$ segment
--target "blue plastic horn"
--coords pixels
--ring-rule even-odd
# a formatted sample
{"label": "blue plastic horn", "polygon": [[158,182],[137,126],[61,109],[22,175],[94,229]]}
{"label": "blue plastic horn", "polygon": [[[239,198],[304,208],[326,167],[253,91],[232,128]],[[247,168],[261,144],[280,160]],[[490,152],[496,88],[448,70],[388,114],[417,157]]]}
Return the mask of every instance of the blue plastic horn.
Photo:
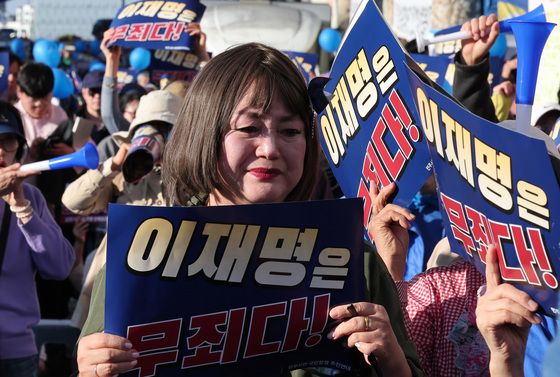
{"label": "blue plastic horn", "polygon": [[557,24],[545,22],[521,20],[511,20],[507,22],[513,31],[516,43],[518,59],[516,83],[516,122],[520,128],[530,126],[532,106],[534,101],[535,90],[541,56],[543,50],[550,33]]}
{"label": "blue plastic horn", "polygon": [[[524,21],[529,21],[546,22],[546,16],[543,4],[541,4],[536,8],[531,11],[519,16],[510,19],[499,21],[500,28],[500,32],[504,33],[512,31],[511,27],[508,22],[517,20]],[[462,25],[457,25],[455,26],[440,30],[434,33],[434,36],[444,35],[460,31]]]}
{"label": "blue plastic horn", "polygon": [[[472,38],[471,32],[460,31],[461,25],[458,25],[453,27],[436,32],[433,36],[429,35],[424,35],[419,31],[416,32],[416,44],[418,52],[422,53],[428,45],[452,41],[468,39]],[[499,22],[501,33],[506,32],[511,32],[511,22],[546,22],[546,15],[542,4],[534,10],[523,15]]]}
{"label": "blue plastic horn", "polygon": [[20,171],[36,171],[55,170],[74,167],[82,167],[90,169],[98,168],[99,160],[99,156],[96,147],[91,143],[87,143],[84,147],[74,153],[50,159],[27,164],[20,167]]}

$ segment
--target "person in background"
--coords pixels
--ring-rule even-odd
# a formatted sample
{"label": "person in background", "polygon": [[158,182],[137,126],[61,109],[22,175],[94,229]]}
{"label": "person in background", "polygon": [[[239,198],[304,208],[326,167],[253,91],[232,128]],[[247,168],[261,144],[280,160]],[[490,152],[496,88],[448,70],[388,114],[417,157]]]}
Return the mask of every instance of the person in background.
{"label": "person in background", "polygon": [[486,279],[471,263],[461,259],[448,266],[435,267],[417,275],[409,283],[403,280],[409,229],[414,216],[409,210],[387,202],[397,187],[394,183],[378,191],[374,184],[370,193],[373,205],[373,212],[368,231],[373,234],[376,247],[397,285],[408,331],[417,348],[422,365],[427,375],[436,377],[465,376],[487,376],[502,377],[523,375],[525,351],[529,330],[532,324],[540,324],[542,320],[536,313],[538,306],[528,295],[509,284],[502,284],[494,245],[488,245],[486,264]]}
{"label": "person in background", "polygon": [[145,90],[149,92],[155,89],[155,87],[152,82],[151,84],[150,77],[150,73],[147,71],[142,71],[137,75],[136,80],[137,84],[144,88]]}
{"label": "person in background", "polygon": [[125,119],[130,123],[134,120],[139,103],[141,97],[147,93],[145,89],[138,85],[133,83],[129,83],[124,86],[120,90],[118,95],[119,101],[119,109]]}
{"label": "person in background", "polygon": [[76,116],[96,122],[92,130],[91,135],[91,139],[97,144],[103,139],[109,135],[109,131],[105,127],[102,120],[101,111],[101,96],[104,72],[100,70],[94,70],[85,75],[82,84],[81,94],[84,100],[84,106],[77,111]]}
{"label": "person in background", "polygon": [[14,105],[18,101],[17,92],[17,77],[20,69],[22,65],[22,62],[18,56],[10,51],[9,56],[9,62],[8,85],[6,91],[2,95],[1,99]]}
{"label": "person in background", "polygon": [[[161,166],[159,160],[155,161],[154,168],[137,182],[128,182],[124,180],[122,169],[136,131],[146,125],[158,127],[161,131],[160,139],[163,143],[159,148],[164,149],[164,139],[163,134],[167,134],[176,121],[183,98],[178,97],[167,91],[158,90],[149,93],[141,98],[136,117],[133,121],[129,131],[116,133],[113,135],[119,148],[115,155],[100,163],[99,167],[88,171],[66,188],[62,197],[62,203],[75,214],[86,215],[106,210],[109,203],[114,202],[122,204],[164,206],[165,202],[162,195],[161,178]],[[106,249],[106,236],[101,242],[96,252],[78,300],[77,308],[72,317],[74,325],[78,327],[82,326],[88,311],[91,292],[94,278],[101,267],[105,263]]]}
{"label": "person in background", "polygon": [[68,119],[67,115],[62,108],[51,103],[54,84],[54,76],[52,70],[45,64],[32,62],[28,62],[21,69],[17,78],[17,93],[18,101],[14,106],[20,111],[22,115],[25,136],[27,143],[30,147],[28,155],[25,159],[31,161],[36,161],[41,153],[44,152],[53,156],[59,156],[68,153],[68,148],[65,147],[64,143],[56,143],[45,145],[45,139],[53,133],[60,124]]}
{"label": "person in background", "polygon": [[503,66],[501,75],[502,77],[502,82],[493,88],[493,93],[491,99],[495,109],[495,113],[498,121],[501,122],[501,121],[515,119],[516,109],[515,98],[517,66],[517,55],[511,59],[505,62]]}
{"label": "person in background", "polygon": [[20,171],[18,162],[24,154],[25,140],[22,120],[18,110],[8,103],[0,101],[0,197],[0,212],[2,219],[0,243],[0,282],[0,375],[14,377],[35,377],[37,369],[37,351],[31,327],[39,322],[40,314],[34,278],[37,272],[43,277],[53,279],[63,279],[67,277],[75,261],[75,253],[70,244],[64,237],[60,229],[53,219],[39,190],[33,186],[22,182],[24,178],[37,173]]}

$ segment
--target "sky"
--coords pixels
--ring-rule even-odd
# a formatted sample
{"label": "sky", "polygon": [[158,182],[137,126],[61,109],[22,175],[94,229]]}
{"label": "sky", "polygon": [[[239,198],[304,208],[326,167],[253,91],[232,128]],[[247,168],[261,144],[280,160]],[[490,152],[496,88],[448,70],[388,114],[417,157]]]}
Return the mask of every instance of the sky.
{"label": "sky", "polygon": [[22,5],[25,4],[30,4],[31,2],[31,0],[8,0],[6,3],[6,10],[8,14],[15,14],[15,11],[17,7]]}

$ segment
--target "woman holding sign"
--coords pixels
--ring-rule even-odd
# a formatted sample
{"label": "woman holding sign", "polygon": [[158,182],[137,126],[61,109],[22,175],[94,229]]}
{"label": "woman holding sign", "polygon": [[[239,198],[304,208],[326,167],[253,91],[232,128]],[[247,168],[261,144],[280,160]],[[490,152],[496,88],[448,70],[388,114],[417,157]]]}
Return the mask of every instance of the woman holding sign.
{"label": "woman holding sign", "polygon": [[[165,152],[163,167],[164,186],[167,198],[172,204],[186,206],[199,205],[218,206],[308,200],[313,190],[317,173],[319,149],[314,116],[304,81],[296,66],[280,51],[258,44],[247,44],[229,50],[212,59],[200,73],[192,84]],[[331,308],[330,315],[333,319],[342,321],[328,336],[333,339],[345,338],[349,347],[354,347],[365,356],[359,368],[360,372],[352,375],[418,376],[423,375],[412,344],[407,337],[395,285],[377,254],[371,254],[366,273],[369,277],[369,301]],[[103,333],[104,276],[102,272],[94,292],[91,312],[78,347],[78,364],[81,377],[108,376],[135,368],[138,354],[127,339]]]}

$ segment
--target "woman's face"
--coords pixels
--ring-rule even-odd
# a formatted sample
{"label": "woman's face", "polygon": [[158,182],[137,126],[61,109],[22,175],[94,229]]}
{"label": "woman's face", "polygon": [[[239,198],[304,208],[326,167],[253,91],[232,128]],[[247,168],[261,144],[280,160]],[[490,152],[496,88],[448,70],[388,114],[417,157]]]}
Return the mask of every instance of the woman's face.
{"label": "woman's face", "polygon": [[304,123],[299,116],[291,112],[277,95],[274,96],[268,112],[264,113],[260,108],[251,105],[252,90],[249,90],[237,107],[230,122],[230,129],[223,138],[218,165],[218,170],[228,192],[215,191],[210,195],[220,204],[243,204],[254,203],[283,202],[302,177],[306,147],[306,140],[304,130]]}
{"label": "woman's face", "polygon": [[19,146],[19,142],[17,138],[14,134],[0,134],[0,168],[6,167],[14,163],[17,150]]}
{"label": "woman's face", "polygon": [[139,101],[135,99],[127,103],[124,110],[123,115],[126,120],[131,123],[134,120],[139,103]]}

